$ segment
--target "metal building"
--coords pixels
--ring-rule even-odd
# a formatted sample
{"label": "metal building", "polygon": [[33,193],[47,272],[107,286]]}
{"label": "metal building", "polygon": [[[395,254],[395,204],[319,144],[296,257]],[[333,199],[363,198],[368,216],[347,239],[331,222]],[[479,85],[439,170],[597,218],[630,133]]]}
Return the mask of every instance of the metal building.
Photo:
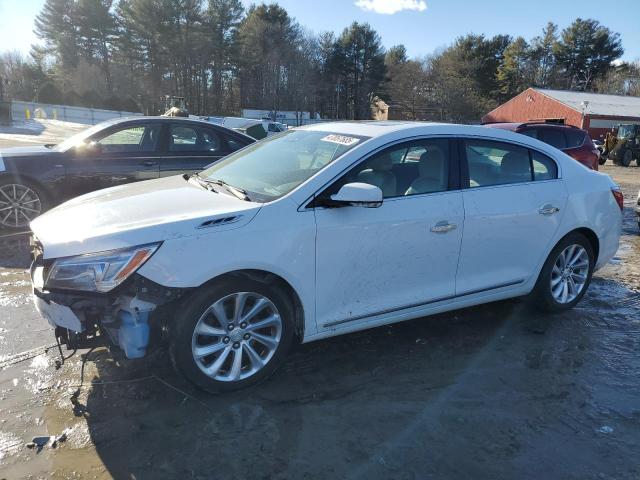
{"label": "metal building", "polygon": [[482,123],[508,122],[552,121],[576,126],[587,130],[593,139],[601,139],[607,131],[621,123],[633,123],[640,124],[640,97],[602,94],[583,92],[529,88],[485,115],[482,119]]}

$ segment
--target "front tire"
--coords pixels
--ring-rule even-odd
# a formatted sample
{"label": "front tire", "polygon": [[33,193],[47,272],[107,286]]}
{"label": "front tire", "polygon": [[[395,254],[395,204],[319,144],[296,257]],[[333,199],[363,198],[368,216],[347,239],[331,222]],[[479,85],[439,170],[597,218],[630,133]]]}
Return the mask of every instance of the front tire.
{"label": "front tire", "polygon": [[46,197],[39,187],[29,182],[20,179],[12,178],[5,178],[0,181],[0,228],[10,229],[15,230],[20,229],[29,228],[29,223],[42,213],[47,210],[48,206]]}
{"label": "front tire", "polygon": [[566,236],[557,244],[549,255],[542,269],[534,290],[534,299],[537,307],[548,312],[560,312],[574,307],[584,295],[590,283],[595,263],[593,248],[585,236],[576,232]]}
{"label": "front tire", "polygon": [[627,149],[623,155],[622,164],[625,167],[629,167],[633,159],[633,154],[631,150],[632,149]]}
{"label": "front tire", "polygon": [[171,354],[175,367],[197,386],[211,393],[235,390],[261,382],[270,376],[283,361],[293,341],[294,335],[294,317],[291,299],[280,289],[248,278],[231,278],[212,286],[204,286],[188,298],[176,318],[170,345]]}

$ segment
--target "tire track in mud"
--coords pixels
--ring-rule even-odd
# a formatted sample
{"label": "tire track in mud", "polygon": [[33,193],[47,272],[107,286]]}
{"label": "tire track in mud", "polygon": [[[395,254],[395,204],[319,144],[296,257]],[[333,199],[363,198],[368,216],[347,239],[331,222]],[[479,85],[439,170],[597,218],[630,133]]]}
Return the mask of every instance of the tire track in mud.
{"label": "tire track in mud", "polygon": [[0,370],[3,370],[8,367],[31,359],[43,354],[47,354],[52,348],[57,348],[57,343],[52,345],[38,347],[22,352],[15,354],[4,356],[0,356]]}

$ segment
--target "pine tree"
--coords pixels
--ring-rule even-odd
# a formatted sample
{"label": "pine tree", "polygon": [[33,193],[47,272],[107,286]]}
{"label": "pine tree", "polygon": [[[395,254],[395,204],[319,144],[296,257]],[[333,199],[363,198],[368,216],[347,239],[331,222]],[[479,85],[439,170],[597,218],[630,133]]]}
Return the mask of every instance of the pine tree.
{"label": "pine tree", "polygon": [[554,53],[557,63],[561,68],[566,79],[566,87],[570,89],[589,90],[595,80],[602,77],[611,67],[612,62],[621,57],[624,52],[619,34],[612,32],[597,21],[592,19],[585,20],[578,18],[568,27],[562,31],[560,40],[554,46]]}
{"label": "pine tree", "polygon": [[511,98],[525,89],[531,84],[531,77],[529,65],[531,52],[527,43],[523,37],[518,37],[508,45],[504,51],[504,58],[497,70],[497,78],[500,84],[500,91],[505,99]]}
{"label": "pine tree", "polygon": [[79,0],[76,5],[75,12],[75,17],[78,27],[78,41],[81,48],[80,54],[89,64],[98,63],[104,74],[108,92],[112,92],[111,70],[110,66],[116,32],[116,23],[115,18],[111,11],[113,0]]}
{"label": "pine tree", "polygon": [[385,77],[386,68],[384,62],[385,54],[379,35],[367,24],[361,24],[354,22],[351,26],[345,29],[337,40],[334,50],[334,67],[341,73],[343,85],[345,85],[344,100],[348,118],[357,119],[366,119],[371,118],[371,103],[380,90]]}
{"label": "pine tree", "polygon": [[44,52],[53,56],[60,65],[63,70],[75,67],[78,61],[80,46],[79,22],[76,16],[76,3],[72,0],[46,0],[41,12],[36,16],[34,33],[44,40]]}
{"label": "pine tree", "polygon": [[542,36],[536,37],[531,41],[531,48],[530,57],[535,69],[532,84],[542,88],[548,88],[553,87],[557,76],[557,66],[553,50],[558,38],[557,34],[558,28],[553,22],[548,22],[542,33]]}

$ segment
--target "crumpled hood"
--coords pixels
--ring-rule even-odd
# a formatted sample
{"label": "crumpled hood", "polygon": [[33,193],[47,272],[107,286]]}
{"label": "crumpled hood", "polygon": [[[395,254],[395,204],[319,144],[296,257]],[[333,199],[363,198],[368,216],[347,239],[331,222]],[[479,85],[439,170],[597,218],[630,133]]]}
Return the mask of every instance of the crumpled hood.
{"label": "crumpled hood", "polygon": [[[160,179],[129,184],[97,191],[73,199],[40,216],[31,223],[31,229],[42,244],[45,258],[54,258],[108,250],[162,241],[185,236],[211,233],[224,229],[238,228],[249,222],[260,209],[261,204],[241,200],[226,194],[211,192],[192,182],[186,180],[180,175]],[[219,222],[211,222],[219,219],[226,219]]]}

